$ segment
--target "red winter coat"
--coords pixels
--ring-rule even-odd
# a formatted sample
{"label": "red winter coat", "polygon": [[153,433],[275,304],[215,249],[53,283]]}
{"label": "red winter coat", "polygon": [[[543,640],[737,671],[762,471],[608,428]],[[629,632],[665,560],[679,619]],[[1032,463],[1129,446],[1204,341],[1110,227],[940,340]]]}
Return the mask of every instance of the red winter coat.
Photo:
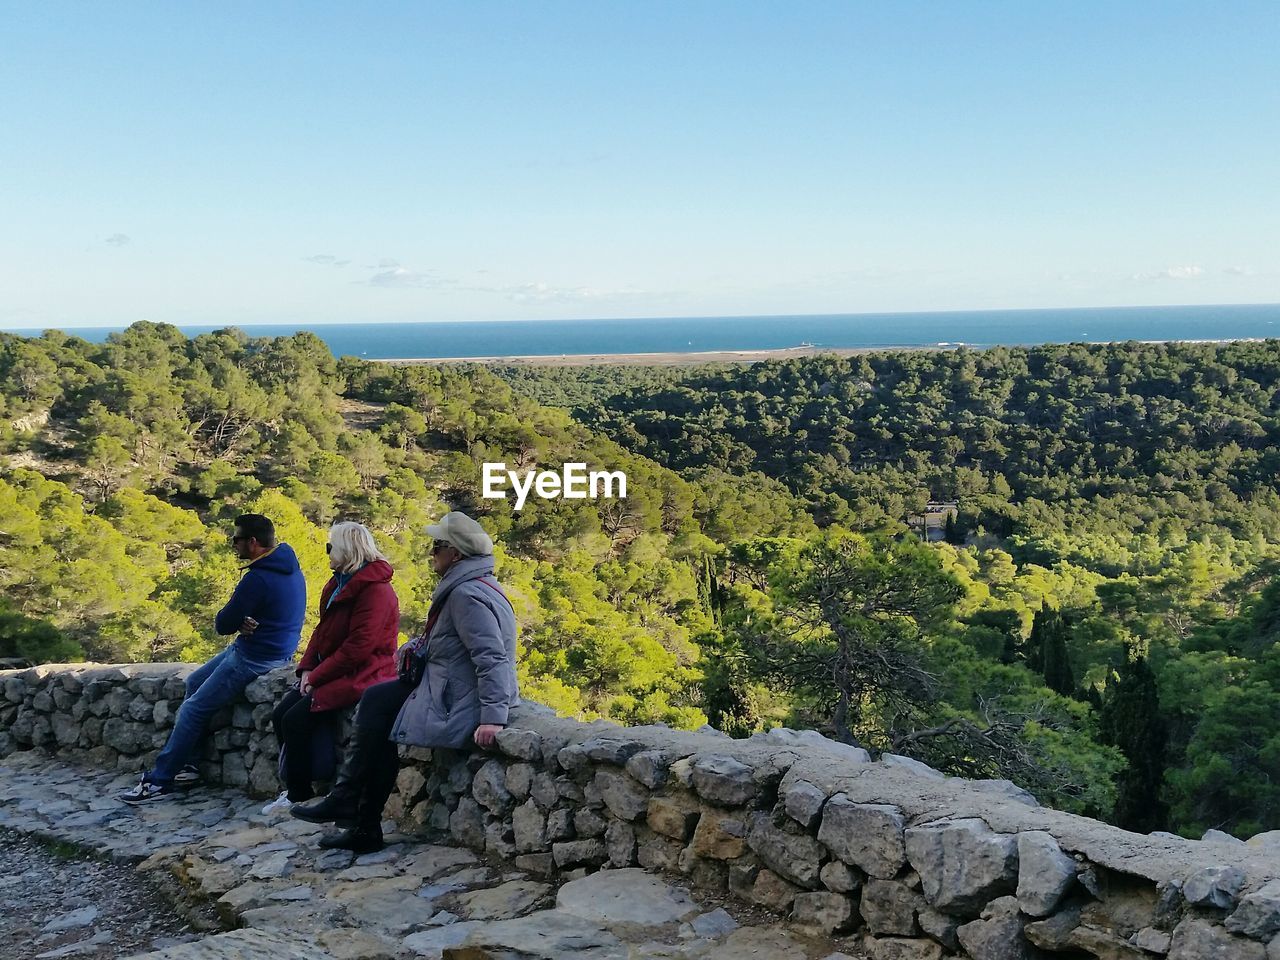
{"label": "red winter coat", "polygon": [[327,581],[320,599],[320,618],[295,673],[310,671],[313,711],[326,711],[354,705],[367,687],[397,677],[395,659],[399,622],[398,598],[390,583],[394,572],[386,561],[378,560],[366,565],[350,579],[330,605],[329,600],[337,585],[336,577]]}

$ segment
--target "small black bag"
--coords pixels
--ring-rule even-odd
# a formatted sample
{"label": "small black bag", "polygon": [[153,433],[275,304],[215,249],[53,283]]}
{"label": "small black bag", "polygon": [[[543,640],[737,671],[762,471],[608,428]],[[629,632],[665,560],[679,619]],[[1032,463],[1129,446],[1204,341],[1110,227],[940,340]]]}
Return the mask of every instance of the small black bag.
{"label": "small black bag", "polygon": [[398,677],[401,682],[415,688],[419,685],[424,676],[426,665],[426,659],[425,655],[411,651],[405,652],[400,658],[398,670]]}
{"label": "small black bag", "polygon": [[426,671],[425,645],[440,614],[440,605],[434,602],[428,612],[428,617],[419,635],[420,639],[409,642],[421,644],[416,651],[413,647],[402,648],[403,652],[398,661],[398,676],[401,682],[415,688],[419,685]]}

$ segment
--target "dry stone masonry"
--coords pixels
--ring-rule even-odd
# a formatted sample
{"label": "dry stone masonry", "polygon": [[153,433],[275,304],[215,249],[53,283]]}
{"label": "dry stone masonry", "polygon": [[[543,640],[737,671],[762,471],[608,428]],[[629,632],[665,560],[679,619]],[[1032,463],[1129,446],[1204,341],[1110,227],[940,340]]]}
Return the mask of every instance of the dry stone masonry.
{"label": "dry stone masonry", "polygon": [[[571,721],[531,704],[519,709],[492,753],[408,751],[388,812],[406,831],[441,838],[513,868],[523,879],[461,904],[471,922],[520,914],[559,885],[558,924],[589,923],[575,897],[606,896],[607,885],[563,886],[601,871],[635,871],[635,878],[666,873],[699,894],[773,913],[782,929],[835,942],[845,955],[887,960],[1015,960],[1040,957],[1280,960],[1280,836],[1268,833],[1245,842],[1220,834],[1196,842],[1164,834],[1144,836],[1042,807],[1011,783],[952,779],[904,757],[872,763],[864,752],[806,732],[780,730],[739,742],[710,730],[690,732]],[[1,673],[0,755],[35,749],[83,758],[100,768],[125,772],[141,769],[163,742],[182,697],[186,667],[175,665],[60,665]],[[292,677],[286,670],[260,679],[215,724],[202,767],[208,780],[264,796],[278,791],[270,710]],[[635,956],[622,942],[582,929],[582,953],[538,953],[540,914],[535,911],[487,945],[458,946],[454,957]],[[720,918],[665,893],[638,899],[636,908],[670,912],[667,921],[711,937]],[[663,956],[699,957],[689,942]]]}

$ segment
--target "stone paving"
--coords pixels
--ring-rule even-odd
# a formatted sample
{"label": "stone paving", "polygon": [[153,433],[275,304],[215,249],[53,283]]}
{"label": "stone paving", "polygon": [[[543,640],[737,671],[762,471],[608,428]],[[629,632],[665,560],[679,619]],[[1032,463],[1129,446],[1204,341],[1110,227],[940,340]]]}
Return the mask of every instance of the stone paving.
{"label": "stone paving", "polygon": [[[358,858],[345,851],[322,851],[316,844],[322,828],[283,815],[263,816],[261,802],[229,788],[196,788],[184,797],[133,808],[113,799],[137,777],[72,765],[32,750],[0,760],[0,827],[52,837],[180,881],[189,903],[214,906],[224,931],[211,930],[197,940],[132,954],[140,960],[340,960],[423,957],[450,960],[842,960],[863,955],[852,944],[814,938],[736,903],[715,903],[638,869],[607,870],[572,879],[559,888],[500,863],[485,860],[468,850],[398,833],[390,821],[387,849]],[[86,926],[84,956],[93,952],[93,926]]]}

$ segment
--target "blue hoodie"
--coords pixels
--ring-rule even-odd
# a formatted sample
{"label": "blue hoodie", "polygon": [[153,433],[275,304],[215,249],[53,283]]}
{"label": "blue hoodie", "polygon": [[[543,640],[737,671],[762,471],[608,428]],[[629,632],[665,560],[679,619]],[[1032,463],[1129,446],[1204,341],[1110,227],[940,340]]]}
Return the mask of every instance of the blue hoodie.
{"label": "blue hoodie", "polygon": [[281,542],[270,552],[249,563],[231,598],[215,617],[215,629],[220,636],[236,633],[247,616],[258,621],[258,628],[251,634],[240,634],[235,642],[240,653],[248,660],[261,663],[285,660],[293,656],[299,644],[306,606],[306,584],[295,553],[288,544]]}

